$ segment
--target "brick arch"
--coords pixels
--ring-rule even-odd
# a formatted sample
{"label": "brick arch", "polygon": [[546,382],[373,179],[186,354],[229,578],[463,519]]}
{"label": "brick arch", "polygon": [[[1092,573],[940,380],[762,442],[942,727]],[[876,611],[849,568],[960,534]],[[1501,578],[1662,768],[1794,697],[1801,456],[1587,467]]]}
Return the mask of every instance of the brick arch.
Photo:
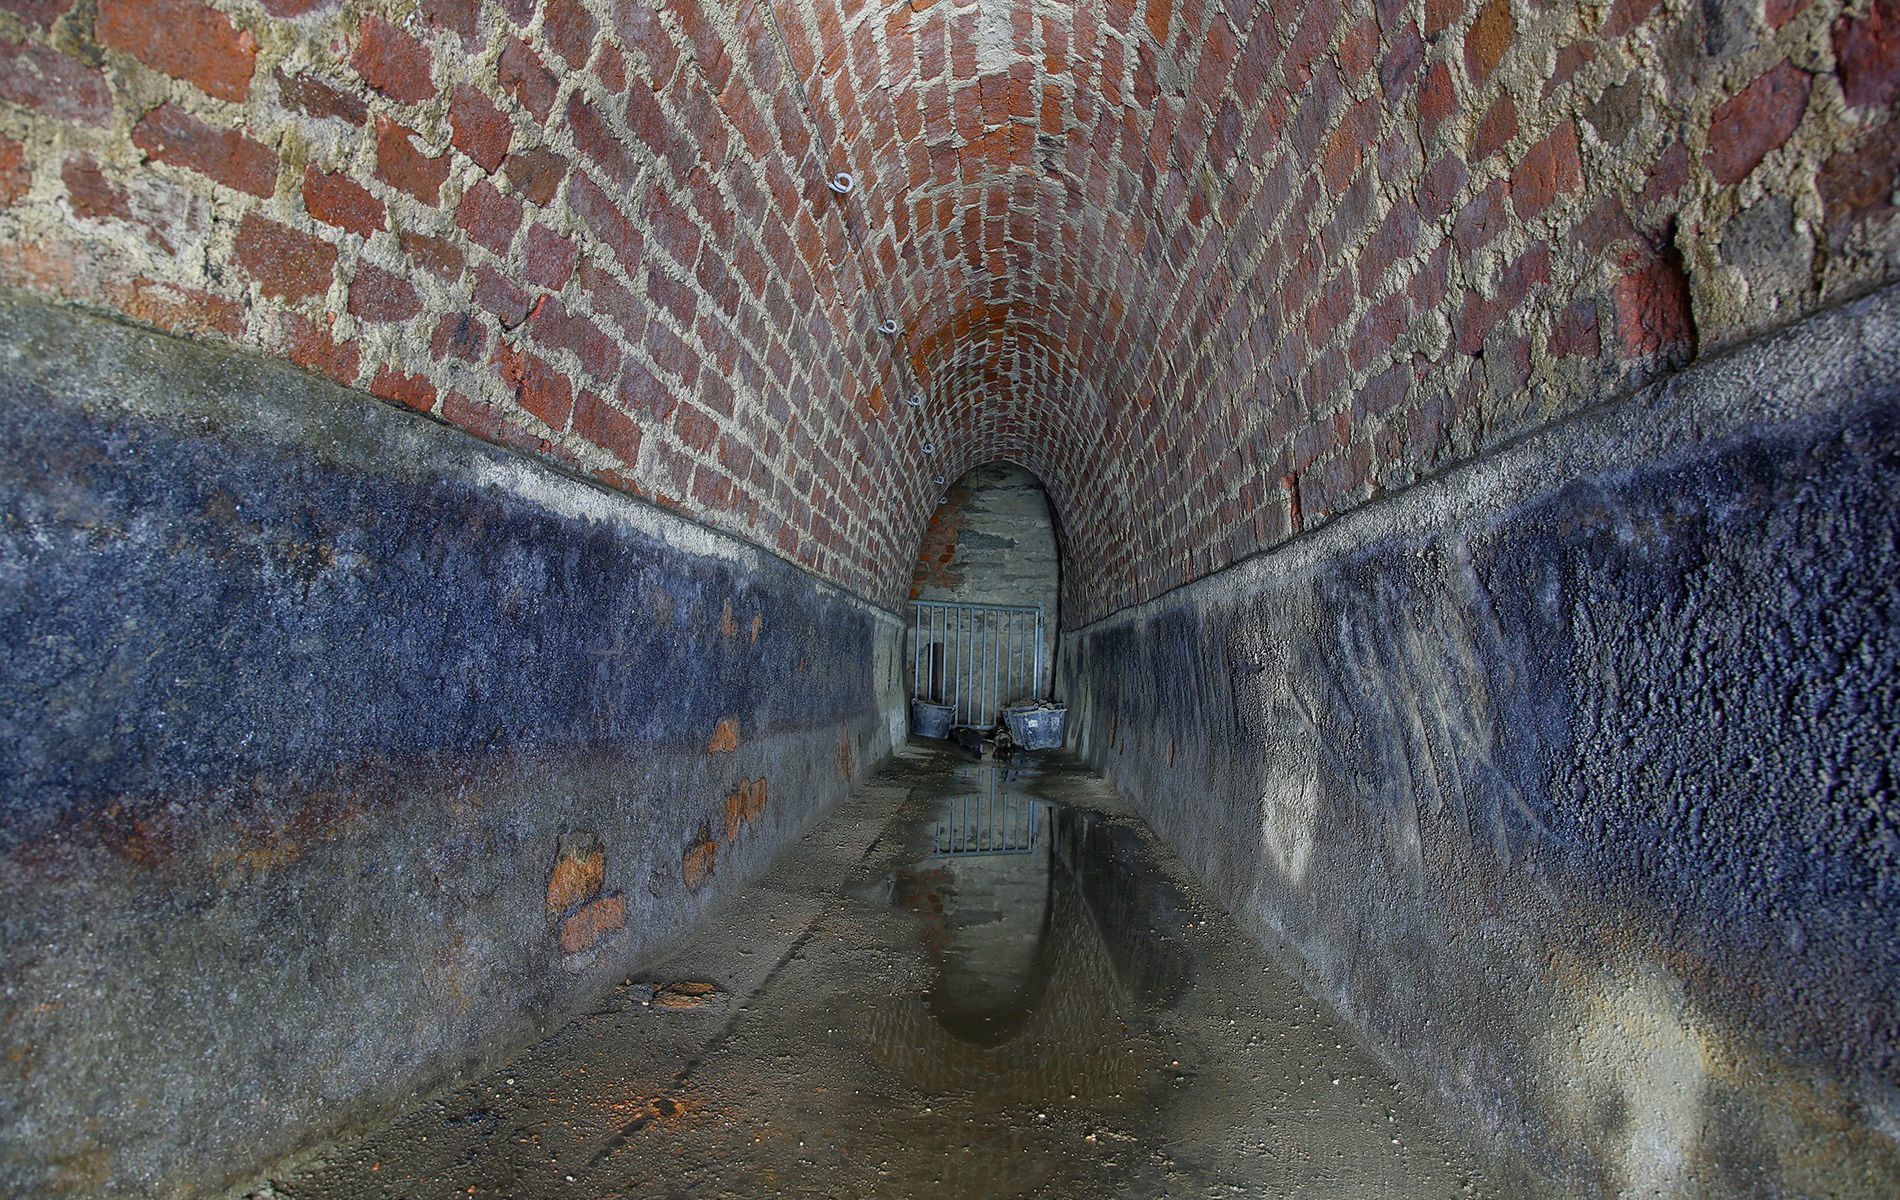
{"label": "brick arch", "polygon": [[[926,437],[959,461],[1006,455],[1031,464],[1060,501],[1074,554],[1067,611],[1084,620],[1151,597],[1688,360],[1891,278],[1900,258],[1888,188],[1900,151],[1888,0],[1709,7],[1628,0],[1590,9],[1517,0],[1079,0],[944,0],[875,5],[832,0],[387,0],[42,0],[9,15],[0,42],[0,278],[190,334],[249,345],[695,516],[885,603],[900,597],[932,473],[918,466]],[[841,198],[825,182],[845,169],[857,185]]]}

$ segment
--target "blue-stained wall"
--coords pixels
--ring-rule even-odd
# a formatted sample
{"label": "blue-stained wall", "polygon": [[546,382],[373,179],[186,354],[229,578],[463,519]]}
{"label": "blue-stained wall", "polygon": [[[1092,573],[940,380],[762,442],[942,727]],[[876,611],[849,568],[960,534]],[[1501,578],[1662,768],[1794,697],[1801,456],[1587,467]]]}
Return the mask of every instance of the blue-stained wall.
{"label": "blue-stained wall", "polygon": [[1838,311],[1325,527],[1287,548],[1075,633],[1063,648],[1081,750],[1135,797],[1146,816],[1266,942],[1283,946],[1401,1073],[1438,1091],[1450,1126],[1516,1163],[1525,1195],[1877,1196],[1900,1193],[1900,506],[1900,297],[1890,292]]}
{"label": "blue-stained wall", "polygon": [[[572,1011],[766,861],[902,736],[897,620],[770,555],[280,366],[0,298],[0,647],[0,975],[0,1191],[21,1195],[178,1194],[228,1182],[494,1056]],[[550,891],[563,848],[599,846],[598,883],[584,861]]]}

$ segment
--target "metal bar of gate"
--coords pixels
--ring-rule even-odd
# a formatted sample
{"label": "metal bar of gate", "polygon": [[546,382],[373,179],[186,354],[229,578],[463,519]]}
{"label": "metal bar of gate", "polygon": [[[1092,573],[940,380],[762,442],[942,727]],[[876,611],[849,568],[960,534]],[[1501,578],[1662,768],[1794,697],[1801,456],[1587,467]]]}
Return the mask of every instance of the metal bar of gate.
{"label": "metal bar of gate", "polygon": [[913,601],[913,697],[949,705],[956,725],[989,726],[1007,703],[1040,697],[1042,689],[1044,619],[1041,606],[992,605],[938,601]]}

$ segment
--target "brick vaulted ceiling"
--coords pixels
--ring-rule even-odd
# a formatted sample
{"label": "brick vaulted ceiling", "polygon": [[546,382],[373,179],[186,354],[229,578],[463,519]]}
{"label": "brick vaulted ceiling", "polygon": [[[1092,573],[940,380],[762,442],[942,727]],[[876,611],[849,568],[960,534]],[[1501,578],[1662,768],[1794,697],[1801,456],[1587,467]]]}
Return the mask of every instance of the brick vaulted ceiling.
{"label": "brick vaulted ceiling", "polygon": [[728,7],[694,0],[0,0],[0,279],[282,356],[747,537],[885,604],[899,601],[942,478],[997,457],[1023,463],[1048,485],[1065,533],[1067,614],[1085,620],[1156,595],[1509,438],[1895,274],[1896,0],[1328,2],[767,0]]}

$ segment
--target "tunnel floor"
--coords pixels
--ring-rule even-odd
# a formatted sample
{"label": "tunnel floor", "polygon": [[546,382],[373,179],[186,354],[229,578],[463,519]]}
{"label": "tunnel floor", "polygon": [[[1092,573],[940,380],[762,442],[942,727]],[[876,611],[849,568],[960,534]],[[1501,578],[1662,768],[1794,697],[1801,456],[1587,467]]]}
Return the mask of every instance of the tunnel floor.
{"label": "tunnel floor", "polygon": [[711,914],[688,938],[580,1016],[476,1083],[434,1098],[365,1136],[321,1152],[255,1195],[314,1200],[379,1197],[1088,1197],[1225,1196],[1424,1198],[1481,1194],[1483,1174],[1323,1008],[1197,889],[1114,789],[1067,757],[988,764],[937,746],[911,745],[789,850],[759,883]]}

